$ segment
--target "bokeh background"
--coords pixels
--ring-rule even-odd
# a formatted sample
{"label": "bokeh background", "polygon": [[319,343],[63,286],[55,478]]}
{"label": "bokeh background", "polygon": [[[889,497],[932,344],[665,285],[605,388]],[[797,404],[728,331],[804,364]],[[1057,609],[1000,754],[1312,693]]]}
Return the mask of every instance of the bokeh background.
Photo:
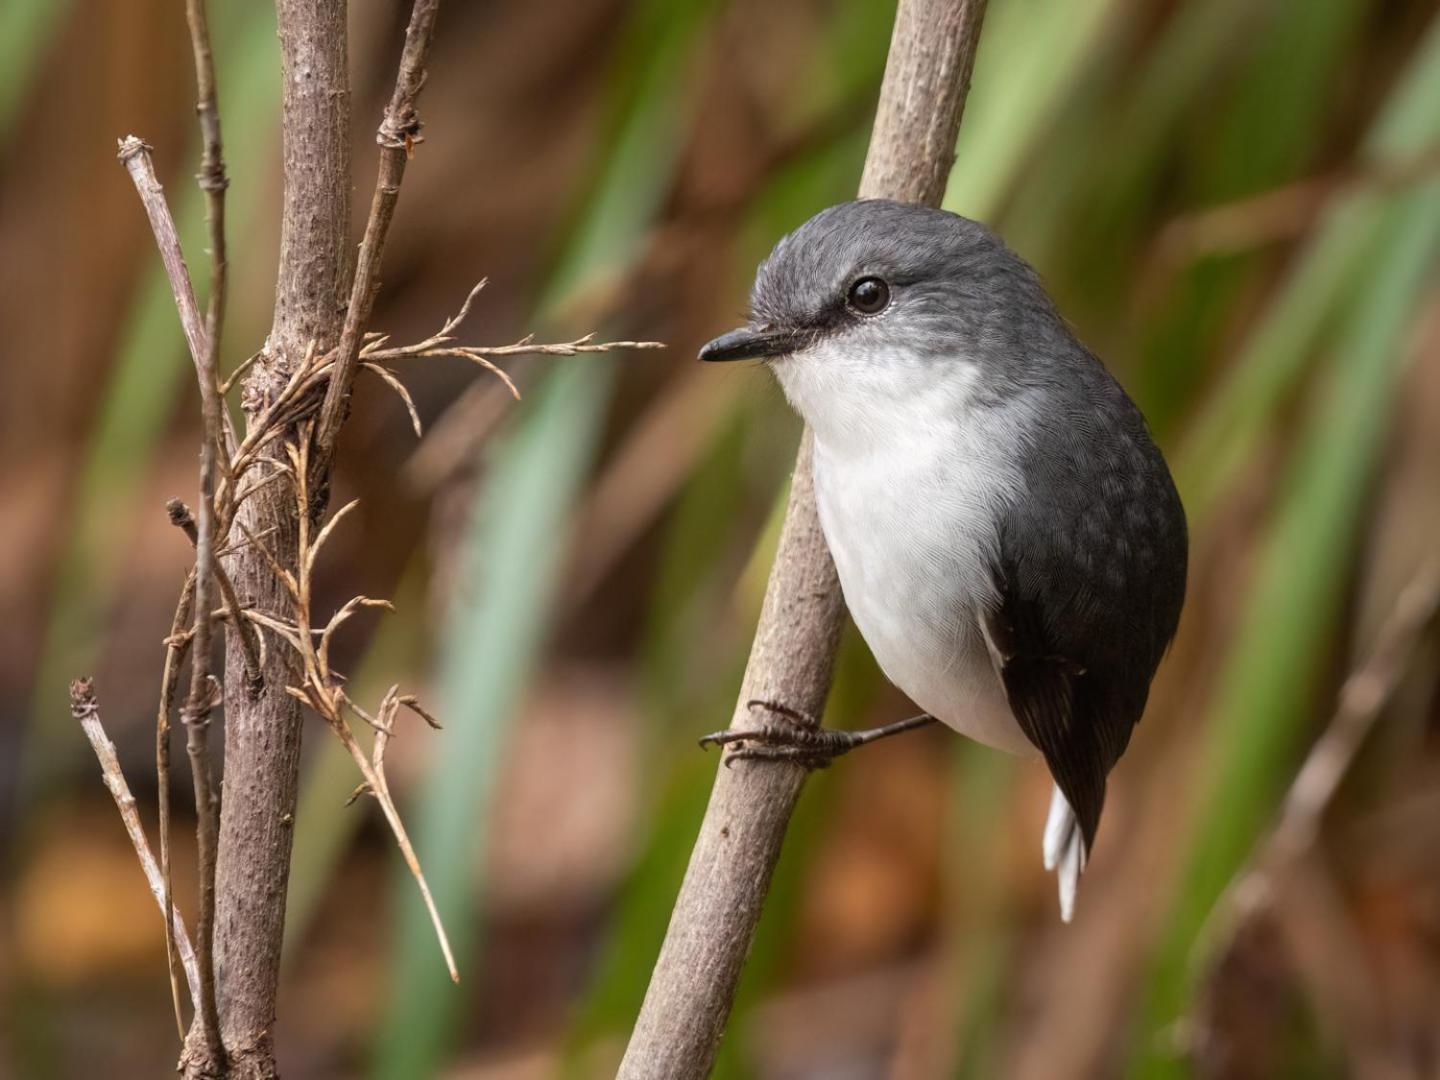
{"label": "bokeh background", "polygon": [[[1173,465],[1193,525],[1192,584],[1182,628],[1112,791],[1074,926],[1062,929],[1038,849],[1049,784],[1042,770],[931,730],[870,749],[813,778],[796,817],[716,1073],[728,1077],[1434,1076],[1440,1073],[1440,753],[1433,582],[1440,508],[1440,15],[1430,0],[992,0],[946,205],[992,223],[1041,270],[1066,314],[1142,405]],[[418,444],[390,392],[363,382],[342,446],[335,501],[364,500],[328,550],[321,609],[359,592],[395,598],[398,612],[347,630],[341,663],[369,699],[396,680],[418,690],[446,727],[406,730],[391,752],[393,782],[460,956],[462,986],[448,984],[421,907],[372,802],[344,805],[357,779],[322,724],[312,726],[297,832],[278,1046],[290,1077],[591,1077],[611,1074],[637,1009],[717,763],[694,740],[727,720],[758,608],[798,427],[763,371],[695,365],[696,346],[740,317],[752,267],[779,234],[856,189],[894,11],[884,0],[535,0],[446,4],[424,100],[426,134],[401,197],[374,324],[406,342],[426,335],[486,276],[466,340],[502,345],[530,331],[661,339],[668,352],[512,362],[523,400],[458,361],[413,361],[404,372],[428,429]],[[198,409],[179,329],[139,205],[112,148],[132,131],[153,144],[193,265],[204,266],[190,55],[177,4],[8,0],[0,9],[0,865],[0,1073],[20,1077],[161,1076],[176,1059],[159,917],[65,699],[68,679],[93,672],[111,735],[153,830],[153,718],[164,636],[190,551],[164,517],[167,496],[193,498]],[[230,368],[258,348],[268,327],[278,235],[278,60],[272,12],[254,0],[211,3],[230,179],[232,295],[221,363]],[[1283,860],[1252,868],[1292,780],[1378,641],[1389,659],[1347,694],[1351,718],[1378,710],[1332,801]],[[373,138],[408,12],[395,1],[352,4],[357,207],[373,184]],[[827,718],[835,726],[881,723],[908,710],[851,634]],[[193,853],[182,838],[176,861],[182,909],[193,908]],[[194,821],[180,772],[177,835]],[[1407,624],[1392,615],[1416,575]]]}

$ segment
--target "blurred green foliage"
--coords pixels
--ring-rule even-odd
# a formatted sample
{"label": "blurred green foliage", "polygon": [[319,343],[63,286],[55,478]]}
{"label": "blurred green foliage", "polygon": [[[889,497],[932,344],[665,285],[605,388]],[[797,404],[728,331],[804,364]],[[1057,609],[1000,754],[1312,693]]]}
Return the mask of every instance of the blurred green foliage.
{"label": "blurred green foliage", "polygon": [[[1375,0],[1189,0],[1182,2],[992,0],[945,205],[991,222],[1041,270],[1066,311],[1140,401],[1171,458],[1202,554],[1244,489],[1265,488],[1257,552],[1242,576],[1237,628],[1204,644],[1220,674],[1191,694],[1205,706],[1193,806],[1177,796],[1179,878],[1161,885],[1166,915],[1145,945],[1132,1026],[1113,1037],[1130,1076],[1188,1075],[1170,1034],[1194,1003],[1194,974],[1217,903],[1268,823],[1332,687],[1325,661],[1352,646],[1343,616],[1365,538],[1363,509],[1373,489],[1417,312],[1432,301],[1440,257],[1440,186],[1431,173],[1394,186],[1366,183],[1366,172],[1403,167],[1440,146],[1440,18],[1408,49],[1398,75],[1360,49],[1388,8]],[[394,872],[384,995],[368,1068],[375,1077],[433,1076],[451,1056],[486,963],[483,859],[494,787],[528,691],[547,658],[573,510],[596,463],[622,360],[585,357],[542,376],[485,451],[460,551],[459,585],[439,633],[437,710],[447,724],[428,775],[408,801],[416,848],[460,958],[462,989],[450,986],[412,880]],[[578,1077],[605,1073],[638,1009],[717,764],[692,742],[729,715],[773,548],[796,423],[760,389],[729,404],[661,523],[633,659],[644,784],[632,859],[607,907],[560,1043],[557,1072]],[[746,28],[717,0],[635,0],[607,55],[594,150],[549,248],[551,268],[531,305],[538,328],[557,326],[568,299],[635,266],[669,208],[714,61]],[[146,263],[119,341],[83,462],[33,694],[50,704],[68,676],[91,665],[123,565],[109,524],[134,500],[190,373],[162,273]],[[1003,1031],[1019,1006],[1029,910],[1012,895],[1003,821],[1019,799],[1019,766],[956,740],[938,938],[955,1076],[998,1075]],[[756,182],[722,258],[737,307],[754,264],[779,234],[856,189],[894,5],[828,6],[792,57],[794,93],[774,110],[785,126],[824,134]],[[232,180],[231,262],[244,267],[258,226],[279,98],[273,15],[262,5],[217,3],[215,34]],[[827,831],[834,781],[820,776],[801,804],[748,967],[716,1075],[756,1074],[755,1008],[787,983],[807,875]],[[310,926],[357,825],[336,796],[353,785],[347,761],[322,752],[306,778],[291,909],[293,939]],[[1356,173],[1296,227],[1207,248],[1204,214],[1344,167]],[[65,6],[20,0],[0,10],[0,124],[10,123]],[[360,693],[415,656],[426,560],[415,556],[399,590],[405,612],[377,636],[356,680]],[[842,655],[829,723],[860,723],[882,682],[852,634]],[[68,747],[50,725],[31,723],[26,768],[33,784]],[[194,263],[202,243],[199,193],[173,184],[181,237]],[[1288,1063],[1299,1071],[1325,1059],[1311,1024],[1297,1021]],[[227,356],[264,337],[258,312],[227,324]]]}

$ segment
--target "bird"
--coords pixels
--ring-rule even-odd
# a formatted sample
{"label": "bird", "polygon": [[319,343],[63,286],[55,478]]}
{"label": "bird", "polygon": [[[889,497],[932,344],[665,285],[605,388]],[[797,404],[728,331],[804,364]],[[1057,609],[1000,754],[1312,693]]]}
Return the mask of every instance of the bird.
{"label": "bird", "polygon": [[1061,918],[1071,922],[1080,878],[1096,840],[1108,780],[1145,708],[1152,679],[1177,630],[1186,588],[1188,541],[1185,513],[1171,475],[1138,407],[1060,315],[1036,271],[983,224],[948,211],[878,199],[832,205],[781,239],[756,271],[746,324],[703,345],[701,361],[764,361],[813,435],[812,480],[818,518],[852,619],[886,677],[924,711],[922,715],[861,733],[823,729],[780,702],[750,702],[769,714],[757,730],[720,732],[701,741],[728,744],[730,756],[783,758],[814,766],[863,743],[936,722],[1000,751],[1042,757],[1055,783],[1041,845],[1045,868],[1056,873]]}

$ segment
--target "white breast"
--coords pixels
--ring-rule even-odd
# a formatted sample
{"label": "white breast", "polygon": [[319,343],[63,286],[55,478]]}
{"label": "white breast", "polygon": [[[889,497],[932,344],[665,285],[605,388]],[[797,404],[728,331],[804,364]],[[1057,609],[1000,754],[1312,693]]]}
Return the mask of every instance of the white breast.
{"label": "white breast", "polygon": [[913,369],[895,385],[873,363],[857,373],[842,358],[823,355],[823,346],[775,365],[788,395],[815,430],[814,478],[819,514],[851,614],[884,673],[922,709],[977,741],[1013,752],[1035,752],[1013,718],[980,629],[980,613],[996,601],[988,565],[997,510],[1023,493],[1023,481],[1014,465],[1020,404],[974,404],[975,369],[961,361],[926,370],[920,378]]}

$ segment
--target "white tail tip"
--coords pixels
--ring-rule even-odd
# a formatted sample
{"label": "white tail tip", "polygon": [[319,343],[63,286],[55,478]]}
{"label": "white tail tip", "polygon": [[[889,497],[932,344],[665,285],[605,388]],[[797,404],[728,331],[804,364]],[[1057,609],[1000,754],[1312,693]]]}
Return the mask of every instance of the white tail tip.
{"label": "white tail tip", "polygon": [[1043,839],[1042,851],[1045,868],[1057,873],[1061,919],[1068,924],[1072,920],[1080,875],[1085,867],[1087,855],[1083,838],[1077,819],[1057,785],[1053,793]]}

